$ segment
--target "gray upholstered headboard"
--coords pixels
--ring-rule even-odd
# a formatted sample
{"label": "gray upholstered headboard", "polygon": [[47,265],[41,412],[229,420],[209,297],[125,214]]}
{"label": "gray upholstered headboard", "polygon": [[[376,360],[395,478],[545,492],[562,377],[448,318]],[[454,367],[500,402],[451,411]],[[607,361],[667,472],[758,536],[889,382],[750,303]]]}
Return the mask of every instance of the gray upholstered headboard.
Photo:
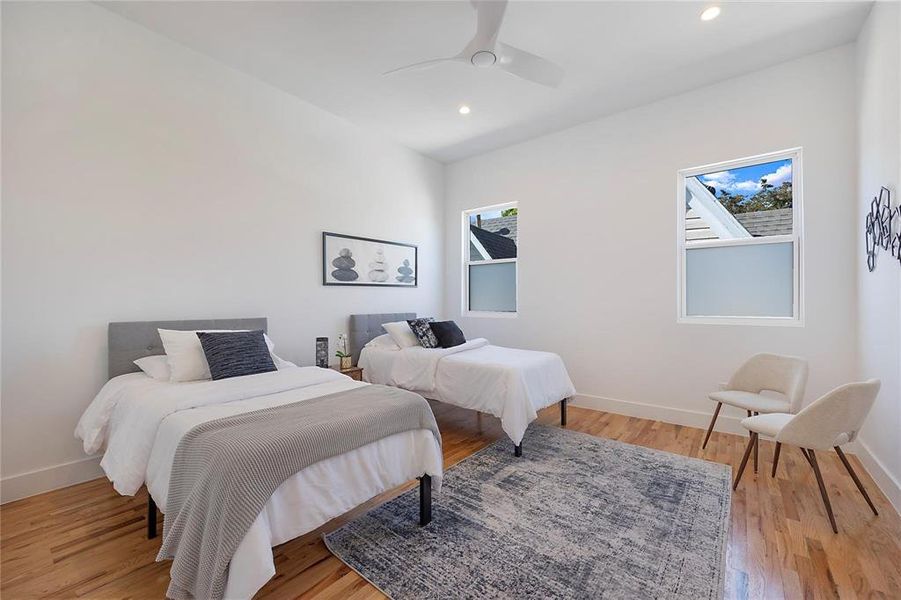
{"label": "gray upholstered headboard", "polygon": [[210,329],[242,329],[267,331],[267,317],[255,318],[166,321],[122,322],[111,322],[108,326],[108,378],[141,370],[132,362],[138,358],[165,353],[157,329],[189,330]]}
{"label": "gray upholstered headboard", "polygon": [[358,364],[360,353],[365,344],[374,338],[386,333],[381,324],[416,318],[416,313],[383,313],[381,314],[356,314],[350,316],[349,345],[349,350],[353,358],[353,363]]}

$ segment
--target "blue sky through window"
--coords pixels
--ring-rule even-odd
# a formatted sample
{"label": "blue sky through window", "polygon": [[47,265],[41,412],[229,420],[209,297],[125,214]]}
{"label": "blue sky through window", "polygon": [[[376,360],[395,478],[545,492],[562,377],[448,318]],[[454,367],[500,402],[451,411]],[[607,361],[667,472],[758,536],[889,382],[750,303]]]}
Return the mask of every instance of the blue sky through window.
{"label": "blue sky through window", "polygon": [[486,219],[497,218],[501,216],[501,211],[497,210],[493,211],[488,211],[476,214],[477,213],[470,214],[469,219],[471,224],[476,224],[477,220],[477,216],[481,216],[484,221]]}
{"label": "blue sky through window", "polygon": [[792,159],[785,159],[776,161],[705,174],[697,177],[702,183],[715,188],[717,197],[721,196],[724,190],[734,195],[741,195],[749,198],[760,189],[760,179],[766,177],[768,183],[778,187],[785,181],[792,182]]}

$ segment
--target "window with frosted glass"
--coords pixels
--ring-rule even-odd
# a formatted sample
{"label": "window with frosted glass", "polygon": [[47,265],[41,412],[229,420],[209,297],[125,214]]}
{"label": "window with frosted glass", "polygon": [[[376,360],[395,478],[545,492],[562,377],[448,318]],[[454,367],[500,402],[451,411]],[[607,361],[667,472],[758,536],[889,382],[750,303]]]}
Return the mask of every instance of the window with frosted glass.
{"label": "window with frosted glass", "polygon": [[680,172],[679,223],[680,317],[686,320],[702,318],[720,319],[751,318],[755,319],[800,320],[800,149],[753,158],[716,164]]}
{"label": "window with frosted glass", "polygon": [[514,203],[463,212],[465,268],[464,310],[472,312],[499,313],[515,313],[517,309],[517,273],[518,209]]}

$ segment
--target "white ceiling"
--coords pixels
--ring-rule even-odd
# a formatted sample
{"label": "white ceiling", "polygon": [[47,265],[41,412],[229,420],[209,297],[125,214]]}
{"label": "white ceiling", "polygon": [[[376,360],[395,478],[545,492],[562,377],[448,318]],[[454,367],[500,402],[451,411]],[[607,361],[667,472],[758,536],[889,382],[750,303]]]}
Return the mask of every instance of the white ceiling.
{"label": "white ceiling", "polygon": [[[443,162],[450,162],[797,57],[854,40],[870,8],[869,2],[725,2],[719,19],[702,23],[698,16],[708,2],[557,2],[511,1],[498,39],[556,62],[568,71],[559,89],[544,88],[492,69],[478,69],[461,64],[445,64],[434,69],[383,76],[383,71],[417,61],[457,54],[474,34],[475,12],[467,1],[360,2],[103,2],[104,7],[196,50],[362,126],[378,129],[405,145]],[[462,103],[472,106],[472,113],[461,117],[457,109]]]}

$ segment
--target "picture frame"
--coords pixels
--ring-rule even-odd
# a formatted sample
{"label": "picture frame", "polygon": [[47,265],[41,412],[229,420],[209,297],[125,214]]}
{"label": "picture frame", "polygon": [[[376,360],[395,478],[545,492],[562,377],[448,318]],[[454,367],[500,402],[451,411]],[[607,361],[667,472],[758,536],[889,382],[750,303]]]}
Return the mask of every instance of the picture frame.
{"label": "picture frame", "polygon": [[414,244],[322,231],[322,285],[329,286],[407,287],[412,288],[418,287],[418,246]]}

